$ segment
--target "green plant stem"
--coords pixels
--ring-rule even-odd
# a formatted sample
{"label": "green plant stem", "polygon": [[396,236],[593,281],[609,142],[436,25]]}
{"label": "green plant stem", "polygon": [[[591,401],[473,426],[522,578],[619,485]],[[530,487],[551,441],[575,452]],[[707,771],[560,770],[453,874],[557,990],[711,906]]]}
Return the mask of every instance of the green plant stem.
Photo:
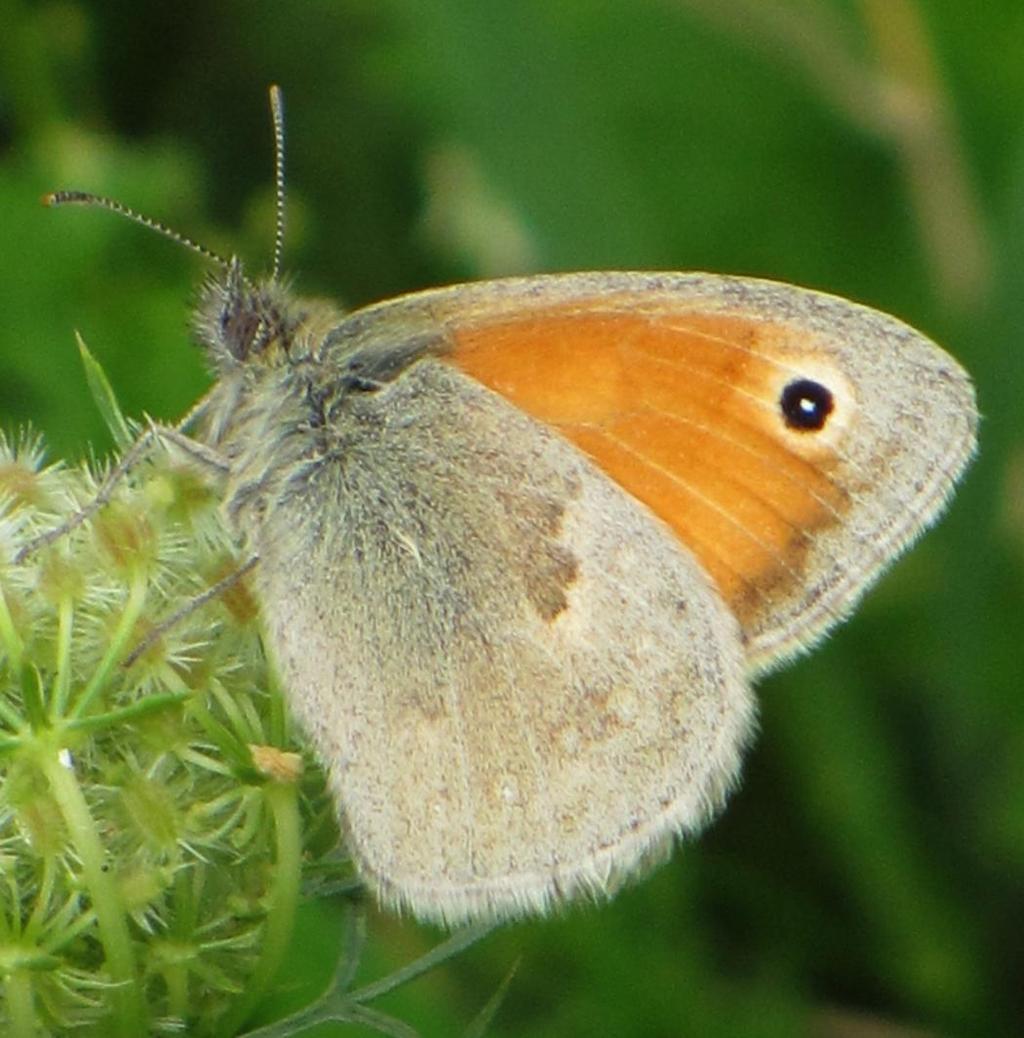
{"label": "green plant stem", "polygon": [[53,855],[47,854],[43,861],[42,873],[39,882],[38,891],[34,899],[34,907],[24,927],[24,935],[34,941],[43,930],[45,917],[53,890],[55,879],[55,865]]}
{"label": "green plant stem", "polygon": [[114,875],[104,869],[105,857],[103,846],[84,796],[73,772],[62,764],[55,752],[46,752],[39,755],[39,764],[49,783],[82,866],[82,871],[96,917],[100,940],[103,946],[107,969],[114,987],[111,993],[114,1010],[113,1032],[128,1038],[136,1038],[147,1033],[146,1018],[138,981],[126,913]]}
{"label": "green plant stem", "polygon": [[16,672],[20,670],[22,654],[24,650],[23,642],[17,632],[0,584],[0,639],[3,643],[10,658],[12,670]]}
{"label": "green plant stem", "polygon": [[6,976],[4,984],[4,997],[8,1027],[7,1034],[12,1038],[35,1038],[36,1028],[33,991],[30,971],[17,967]]}
{"label": "green plant stem", "polygon": [[270,893],[261,956],[244,993],[222,1020],[217,1030],[218,1034],[232,1035],[238,1031],[266,993],[267,987],[283,961],[292,936],[300,889],[302,844],[297,785],[290,783],[268,782],[264,788],[264,793],[275,823],[275,845],[274,886]]}
{"label": "green plant stem", "polygon": [[172,692],[164,694],[152,694],[125,707],[104,713],[94,714],[66,725],[66,730],[81,734],[130,723],[178,705],[188,700],[193,694],[189,692]]}
{"label": "green plant stem", "polygon": [[189,1011],[189,980],[187,967],[181,963],[174,963],[164,968],[162,972],[167,989],[168,1005],[168,1015],[173,1018],[187,1019]]}
{"label": "green plant stem", "polygon": [[52,701],[50,711],[52,717],[63,716],[67,706],[71,681],[71,655],[72,635],[75,616],[74,600],[69,596],[65,596],[60,603],[58,611],[58,634],[56,646]]}
{"label": "green plant stem", "polygon": [[86,712],[92,701],[102,689],[110,672],[123,655],[124,648],[134,629],[144,605],[147,589],[146,575],[142,567],[137,567],[132,577],[127,600],[120,619],[103,657],[93,673],[86,687],[70,712],[73,717],[81,717]]}

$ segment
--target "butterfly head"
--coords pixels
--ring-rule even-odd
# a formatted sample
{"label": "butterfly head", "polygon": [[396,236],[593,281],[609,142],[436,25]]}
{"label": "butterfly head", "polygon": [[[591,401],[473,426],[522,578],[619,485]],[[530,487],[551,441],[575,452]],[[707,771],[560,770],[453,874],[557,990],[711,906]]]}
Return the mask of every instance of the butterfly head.
{"label": "butterfly head", "polygon": [[211,366],[219,376],[244,365],[275,365],[287,359],[296,330],[303,320],[301,309],[276,275],[253,281],[245,275],[240,261],[233,257],[224,269],[208,276],[200,287],[194,312],[193,329],[196,338],[205,351]]}

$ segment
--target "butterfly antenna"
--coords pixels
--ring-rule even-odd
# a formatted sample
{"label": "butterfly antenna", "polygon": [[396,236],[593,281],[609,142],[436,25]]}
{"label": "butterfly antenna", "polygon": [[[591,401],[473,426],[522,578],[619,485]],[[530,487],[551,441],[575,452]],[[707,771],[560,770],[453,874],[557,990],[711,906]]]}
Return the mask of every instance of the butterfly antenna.
{"label": "butterfly antenna", "polygon": [[124,217],[165,237],[191,250],[204,258],[213,262],[225,269],[229,269],[231,265],[227,259],[185,235],[172,229],[158,220],[148,217],[111,198],[77,190],[61,190],[44,195],[42,200],[44,204],[50,207],[65,205],[80,205],[104,209]]}
{"label": "butterfly antenna", "polygon": [[274,139],[275,235],[272,271],[272,277],[276,281],[280,274],[283,254],[285,230],[285,144],[283,99],[280,87],[273,83],[269,90]]}

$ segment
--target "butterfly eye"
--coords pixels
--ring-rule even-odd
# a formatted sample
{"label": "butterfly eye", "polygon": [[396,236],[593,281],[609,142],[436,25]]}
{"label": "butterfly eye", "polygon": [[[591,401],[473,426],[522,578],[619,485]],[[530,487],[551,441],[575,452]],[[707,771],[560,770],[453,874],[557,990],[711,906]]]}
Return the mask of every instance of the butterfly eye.
{"label": "butterfly eye", "polygon": [[834,398],[832,393],[825,385],[810,379],[797,379],[788,383],[782,391],[779,402],[782,414],[788,427],[798,431],[817,431],[822,430],[834,409]]}

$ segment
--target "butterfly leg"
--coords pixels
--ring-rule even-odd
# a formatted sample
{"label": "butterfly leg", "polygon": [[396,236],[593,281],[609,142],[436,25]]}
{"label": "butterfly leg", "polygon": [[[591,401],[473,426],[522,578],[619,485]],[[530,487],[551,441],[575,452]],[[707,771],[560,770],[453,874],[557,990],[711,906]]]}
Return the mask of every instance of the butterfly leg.
{"label": "butterfly leg", "polygon": [[135,646],[122,662],[124,668],[129,667],[168,631],[206,604],[220,596],[240,581],[259,561],[258,556],[252,555],[236,569],[201,593],[191,599],[149,631],[145,637]]}
{"label": "butterfly leg", "polygon": [[162,441],[170,442],[198,463],[220,475],[227,474],[228,462],[214,450],[182,433],[178,427],[163,426],[151,421],[146,429],[127,450],[107,475],[94,497],[84,506],[64,521],[41,534],[22,547],[14,557],[14,563],[18,565],[43,548],[69,534],[94,515],[109,502],[118,485],[143,458],[152,447]]}

